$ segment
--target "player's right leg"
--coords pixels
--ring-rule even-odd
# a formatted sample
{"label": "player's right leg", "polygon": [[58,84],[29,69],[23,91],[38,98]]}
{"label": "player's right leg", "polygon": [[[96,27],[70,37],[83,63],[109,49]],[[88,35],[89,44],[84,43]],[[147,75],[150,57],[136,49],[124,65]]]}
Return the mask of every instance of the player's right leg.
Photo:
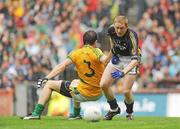
{"label": "player's right leg", "polygon": [[115,68],[110,65],[107,65],[107,66],[102,76],[101,80],[100,85],[103,91],[108,103],[109,103],[110,107],[110,109],[108,113],[106,114],[104,119],[109,120],[111,120],[115,115],[120,114],[121,111],[119,106],[118,106],[117,102],[115,98],[115,96],[110,86],[113,84],[111,83],[115,80],[111,77],[111,73],[116,70]]}
{"label": "player's right leg", "polygon": [[46,103],[49,99],[51,95],[52,91],[56,91],[61,93],[63,95],[68,97],[72,97],[71,96],[69,92],[71,91],[67,91],[66,88],[67,84],[69,87],[70,82],[66,81],[58,80],[60,81],[49,80],[45,85],[40,95],[38,102],[38,104],[36,104],[36,105],[33,112],[29,115],[23,118],[24,120],[35,119],[40,119],[42,112],[44,109],[44,107]]}

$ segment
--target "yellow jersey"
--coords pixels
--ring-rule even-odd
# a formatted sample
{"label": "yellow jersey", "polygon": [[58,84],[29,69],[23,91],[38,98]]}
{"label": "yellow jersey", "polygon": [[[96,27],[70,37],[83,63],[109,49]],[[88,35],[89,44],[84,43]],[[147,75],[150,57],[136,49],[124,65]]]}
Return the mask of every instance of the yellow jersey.
{"label": "yellow jersey", "polygon": [[100,58],[103,54],[103,53],[99,48],[95,48],[89,45],[85,45],[83,48],[72,51],[68,56],[73,62],[76,68],[80,79],[80,83],[77,86],[77,88],[81,95],[85,96],[86,97],[93,97],[101,95],[102,93],[100,86],[99,87],[101,77],[105,68],[104,63],[100,62]]}

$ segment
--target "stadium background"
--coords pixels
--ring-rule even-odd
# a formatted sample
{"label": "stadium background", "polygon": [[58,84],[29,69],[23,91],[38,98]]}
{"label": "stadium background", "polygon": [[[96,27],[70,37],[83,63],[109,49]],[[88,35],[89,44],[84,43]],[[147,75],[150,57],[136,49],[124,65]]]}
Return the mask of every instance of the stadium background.
{"label": "stadium background", "polygon": [[[137,32],[139,37],[139,43],[142,53],[142,62],[140,70],[140,74],[133,88],[135,95],[135,114],[139,115],[168,116],[180,116],[180,103],[177,102],[180,100],[180,39],[180,4],[178,0],[0,0],[0,110],[0,115],[25,115],[31,112],[37,100],[39,91],[35,88],[36,79],[43,77],[56,65],[66,58],[67,54],[72,50],[79,48],[83,45],[82,40],[82,36],[85,31],[92,28],[98,32],[98,45],[106,54],[109,49],[108,39],[106,36],[106,29],[111,24],[114,17],[119,14],[126,15],[129,20],[129,26]],[[71,101],[68,99],[53,93],[51,104],[48,113],[50,115],[68,115]],[[77,77],[77,73],[72,66],[58,77],[54,79],[66,79],[71,80]],[[122,103],[123,99],[119,94],[121,91],[121,82],[118,82],[117,86],[112,86],[117,93],[118,103],[124,107]],[[103,98],[95,104],[101,107],[106,107],[101,110],[107,110],[106,100]],[[82,105],[83,109],[89,104],[85,103]],[[43,113],[46,114],[47,110]]]}

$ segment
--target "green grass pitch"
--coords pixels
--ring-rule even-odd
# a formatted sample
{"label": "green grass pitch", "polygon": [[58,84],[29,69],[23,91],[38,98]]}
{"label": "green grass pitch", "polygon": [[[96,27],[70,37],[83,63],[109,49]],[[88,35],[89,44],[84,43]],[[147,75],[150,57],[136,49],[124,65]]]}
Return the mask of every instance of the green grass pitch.
{"label": "green grass pitch", "polygon": [[41,120],[22,120],[18,117],[0,117],[0,129],[180,129],[180,117],[134,117],[136,118],[132,121],[128,121],[124,118],[126,117],[115,117],[113,120],[109,121],[102,120],[98,122],[88,122],[84,120],[67,120],[66,118],[62,117],[47,117],[43,116]]}

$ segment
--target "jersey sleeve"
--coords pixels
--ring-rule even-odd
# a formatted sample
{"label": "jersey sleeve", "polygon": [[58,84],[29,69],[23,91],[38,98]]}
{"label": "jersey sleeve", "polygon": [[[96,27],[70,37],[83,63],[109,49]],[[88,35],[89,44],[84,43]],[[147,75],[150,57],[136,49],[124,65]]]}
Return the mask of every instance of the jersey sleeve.
{"label": "jersey sleeve", "polygon": [[76,57],[75,59],[76,55],[76,51],[75,50],[71,52],[67,55],[67,58],[71,59],[73,63],[74,62],[75,62]]}
{"label": "jersey sleeve", "polygon": [[131,60],[135,60],[133,59],[137,60],[140,60],[140,53],[138,45],[138,37],[136,33],[137,32],[130,31],[130,39],[132,43],[133,47],[132,51],[132,55]]}
{"label": "jersey sleeve", "polygon": [[99,59],[104,55],[102,51],[98,48],[95,48],[95,52],[97,56]]}

